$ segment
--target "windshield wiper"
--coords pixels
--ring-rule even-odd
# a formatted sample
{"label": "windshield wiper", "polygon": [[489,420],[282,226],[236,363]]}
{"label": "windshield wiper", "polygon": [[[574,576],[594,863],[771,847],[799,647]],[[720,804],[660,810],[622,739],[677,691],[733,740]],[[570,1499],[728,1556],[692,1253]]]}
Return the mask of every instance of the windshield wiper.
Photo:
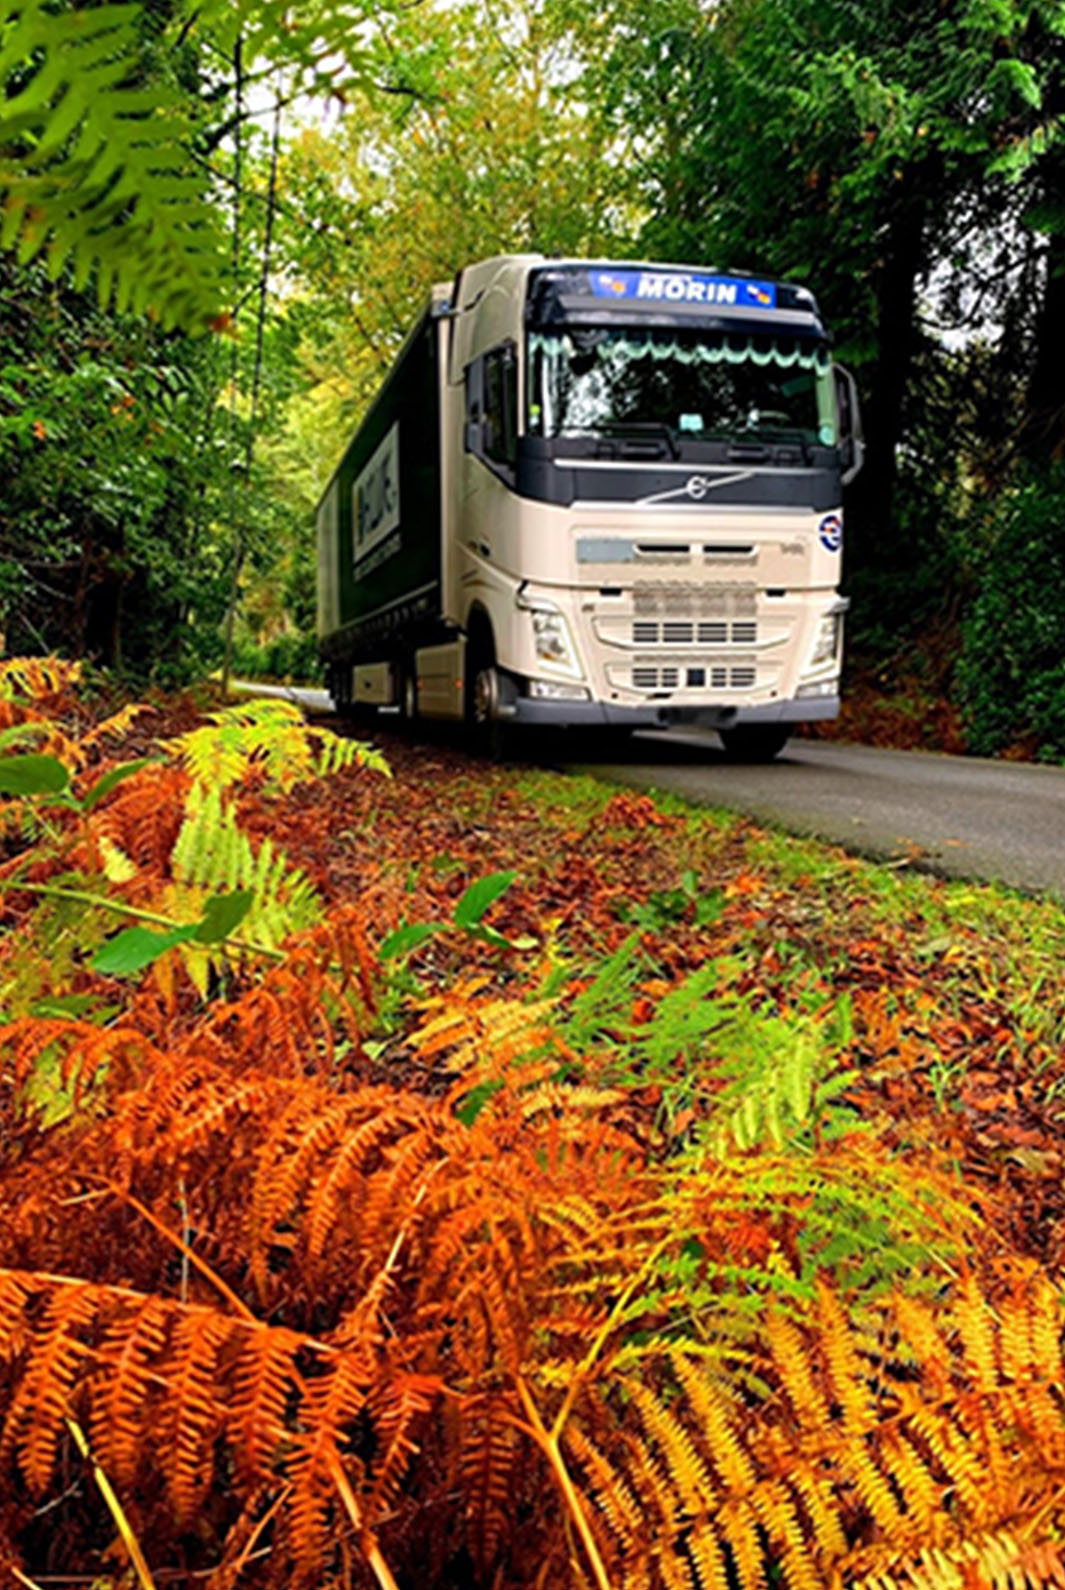
{"label": "windshield wiper", "polygon": [[665,440],[673,459],[680,459],[680,450],[673,428],[663,421],[640,421],[613,420],[603,423],[599,428],[599,433],[605,436],[617,435],[623,438],[630,437],[634,440],[644,439],[648,441],[659,439]]}

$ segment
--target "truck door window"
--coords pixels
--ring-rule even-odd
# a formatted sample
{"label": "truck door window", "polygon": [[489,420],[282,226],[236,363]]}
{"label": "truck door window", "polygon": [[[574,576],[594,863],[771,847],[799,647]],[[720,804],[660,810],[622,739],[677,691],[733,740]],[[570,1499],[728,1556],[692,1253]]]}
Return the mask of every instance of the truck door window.
{"label": "truck door window", "polygon": [[486,456],[501,464],[513,465],[516,459],[517,411],[517,367],[514,348],[508,344],[487,353],[484,359],[484,417],[487,423],[484,448]]}

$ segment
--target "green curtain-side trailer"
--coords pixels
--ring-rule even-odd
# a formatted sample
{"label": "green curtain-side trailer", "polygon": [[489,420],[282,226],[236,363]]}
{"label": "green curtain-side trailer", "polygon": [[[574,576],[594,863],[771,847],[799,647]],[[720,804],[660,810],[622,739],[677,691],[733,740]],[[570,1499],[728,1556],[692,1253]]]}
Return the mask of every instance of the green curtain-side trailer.
{"label": "green curtain-side trailer", "polygon": [[320,650],[335,681],[350,678],[351,664],[388,653],[391,636],[429,642],[440,628],[442,595],[441,435],[440,390],[444,303],[435,298],[417,322],[360,428],[342,458],[318,507],[318,636]]}

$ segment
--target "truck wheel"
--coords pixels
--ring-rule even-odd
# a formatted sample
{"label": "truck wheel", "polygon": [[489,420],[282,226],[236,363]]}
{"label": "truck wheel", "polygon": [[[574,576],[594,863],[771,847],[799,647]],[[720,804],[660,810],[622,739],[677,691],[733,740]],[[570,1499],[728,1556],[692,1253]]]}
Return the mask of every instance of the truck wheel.
{"label": "truck wheel", "polygon": [[738,763],[768,763],[778,755],[790,737],[790,729],[779,725],[763,726],[741,726],[731,729],[718,731],[726,757],[730,761]]}
{"label": "truck wheel", "polygon": [[402,664],[400,674],[399,704],[402,721],[407,725],[412,727],[417,724],[419,718],[418,701],[418,685],[416,667],[412,657]]}
{"label": "truck wheel", "polygon": [[347,716],[351,711],[350,697],[350,669],[345,674],[345,669],[338,665],[329,665],[326,676],[326,689],[332,700],[334,711],[339,716]]}
{"label": "truck wheel", "polygon": [[499,678],[490,643],[482,639],[477,647],[468,651],[465,702],[465,720],[468,743],[476,754],[498,759],[504,754],[504,725],[497,716],[500,694]]}

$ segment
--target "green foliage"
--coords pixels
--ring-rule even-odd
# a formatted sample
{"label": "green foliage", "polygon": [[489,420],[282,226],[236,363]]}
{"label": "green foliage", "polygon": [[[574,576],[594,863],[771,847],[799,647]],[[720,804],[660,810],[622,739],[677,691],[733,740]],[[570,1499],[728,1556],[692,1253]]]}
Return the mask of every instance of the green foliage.
{"label": "green foliage", "polygon": [[509,888],[517,875],[514,870],[482,877],[469,886],[457,902],[450,922],[419,922],[402,924],[385,938],[378,953],[383,961],[404,959],[438,934],[454,929],[494,946],[513,949],[532,948],[536,940],[527,939],[509,940],[483,920],[489,910]]}
{"label": "green foliage", "polygon": [[246,435],[218,422],[215,411],[224,369],[217,346],[166,334],[143,320],[103,313],[87,294],[74,292],[68,274],[51,286],[39,264],[19,271],[11,259],[0,254],[0,591],[0,614],[11,650],[29,652],[59,649],[171,683],[201,672],[215,661],[227,587],[228,528],[221,520]]}
{"label": "green foliage", "polygon": [[139,973],[172,948],[185,943],[217,944],[227,939],[242,922],[254,905],[254,894],[249,890],[239,890],[225,895],[214,896],[206,901],[202,918],[199,922],[159,932],[140,927],[125,929],[113,937],[93,956],[92,969],[104,975],[129,976]]}
{"label": "green foliage", "polygon": [[313,607],[311,612],[302,614],[305,628],[302,634],[283,633],[260,643],[244,637],[235,644],[232,664],[234,675],[244,679],[302,684],[319,682],[321,675],[321,667],[314,630]]}
{"label": "green foliage", "polygon": [[[231,59],[239,39],[248,62],[289,69],[308,90],[349,91],[366,83],[365,7],[312,3],[293,10],[278,3],[179,0],[165,9],[141,2],[74,6],[46,0],[4,0],[0,7],[0,196],[4,202],[0,246],[15,247],[21,265],[43,253],[53,280],[70,264],[76,289],[85,286],[94,271],[100,307],[151,313],[164,325],[201,329],[221,314],[230,291],[223,228],[210,188],[210,164],[201,151],[214,148],[221,136],[203,121],[211,104],[225,123],[225,90],[219,82],[219,60]],[[196,90],[208,90],[198,105]]]}
{"label": "green foliage", "polygon": [[652,892],[645,901],[633,905],[625,904],[619,909],[622,917],[642,930],[660,931],[672,924],[687,920],[698,926],[708,926],[718,919],[724,909],[725,901],[721,890],[713,889],[705,892],[699,889],[697,875],[693,869],[687,869],[682,873],[678,887],[667,890]]}
{"label": "green foliage", "polygon": [[267,792],[280,793],[301,782],[318,779],[352,766],[367,767],[388,777],[388,765],[382,754],[374,747],[307,724],[302,708],[294,702],[269,698],[250,698],[237,704],[206,714],[202,726],[166,743],[164,749],[186,767],[197,784],[219,793],[246,779],[253,771],[262,776]]}
{"label": "green foliage", "polygon": [[25,754],[5,757],[0,761],[0,795],[29,797],[39,795],[54,795],[64,792],[69,785],[70,777],[68,770],[56,758],[44,755]]}
{"label": "green foliage", "polygon": [[47,271],[54,281],[70,261],[75,289],[84,287],[94,269],[101,308],[113,301],[118,312],[152,310],[164,325],[202,323],[218,312],[222,297],[223,252],[217,218],[208,203],[206,177],[187,157],[193,127],[179,85],[146,72],[140,5],[112,4],[60,9],[45,0],[5,0],[0,7],[0,84],[8,89],[0,121],[0,193],[5,201],[0,246],[16,246],[21,265],[45,251]]}
{"label": "green foliage", "polygon": [[1065,630],[1065,537],[1061,509],[1065,472],[1061,467],[1044,477],[1030,479],[1004,495],[993,507],[974,558],[976,591],[962,629],[962,650],[955,674],[972,750],[990,755],[1011,744],[1035,739],[1045,760],[1065,760],[1065,663],[1061,641]]}

